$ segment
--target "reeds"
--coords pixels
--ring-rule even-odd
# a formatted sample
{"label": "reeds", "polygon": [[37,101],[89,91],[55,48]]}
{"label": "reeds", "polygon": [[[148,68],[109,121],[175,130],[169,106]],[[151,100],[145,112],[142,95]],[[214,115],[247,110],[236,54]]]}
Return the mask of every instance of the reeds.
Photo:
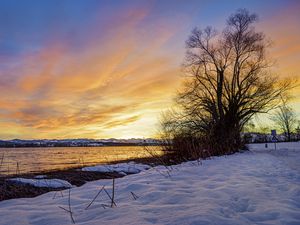
{"label": "reeds", "polygon": [[[0,172],[1,172],[2,164],[3,166],[4,156],[4,152],[3,152],[0,158]],[[1,173],[0,174],[1,176]]]}

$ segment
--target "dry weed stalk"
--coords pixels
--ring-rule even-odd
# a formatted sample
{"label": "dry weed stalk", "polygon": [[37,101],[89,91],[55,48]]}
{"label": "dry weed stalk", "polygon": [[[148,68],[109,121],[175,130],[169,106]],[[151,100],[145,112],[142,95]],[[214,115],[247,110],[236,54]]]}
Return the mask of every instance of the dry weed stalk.
{"label": "dry weed stalk", "polygon": [[110,198],[111,202],[111,206],[110,207],[116,206],[117,208],[117,206],[113,198],[112,197],[104,187],[104,190],[108,197]]}
{"label": "dry weed stalk", "polygon": [[16,171],[15,175],[18,176],[20,174],[19,163],[17,161]]}
{"label": "dry weed stalk", "polygon": [[1,169],[3,164],[4,158],[4,153],[3,151],[1,158],[0,162],[1,160],[0,165],[0,171]]}
{"label": "dry weed stalk", "polygon": [[130,192],[134,200],[136,200],[140,197],[138,196],[134,193],[134,192]]}
{"label": "dry weed stalk", "polygon": [[105,186],[105,185],[101,187],[103,188],[101,188],[93,199],[88,205],[85,209],[86,210],[90,207],[100,194],[103,190],[104,190]]}
{"label": "dry weed stalk", "polygon": [[173,169],[173,167],[163,160],[162,160],[161,156],[156,153],[157,152],[150,150],[152,149],[147,148],[147,146],[144,146],[144,150],[153,158],[159,163],[157,164],[164,166],[166,170],[166,174],[165,174],[157,169],[157,168],[154,167],[155,170],[160,174],[166,178],[170,178],[171,176],[171,174],[170,174]]}
{"label": "dry weed stalk", "polygon": [[115,178],[113,178],[112,185],[112,192],[111,196],[105,188],[105,185],[103,186],[102,187],[95,196],[92,200],[87,206],[85,209],[86,210],[91,206],[102,192],[103,191],[104,191],[111,201],[110,205],[102,204],[100,205],[105,209],[107,207],[114,208],[112,207],[117,206],[114,199],[115,199]]}
{"label": "dry weed stalk", "polygon": [[112,194],[111,202],[111,206],[112,208],[115,204],[114,200],[115,194],[115,178],[113,178]]}
{"label": "dry weed stalk", "polygon": [[60,191],[56,191],[52,199],[55,199],[58,192],[60,192],[61,196],[62,197],[63,197],[63,193],[60,189]]}
{"label": "dry weed stalk", "polygon": [[58,207],[64,210],[69,213],[72,223],[75,224],[75,221],[73,216],[73,212],[71,206],[71,189],[69,189],[68,198],[68,205],[69,209],[65,209],[65,208],[60,206]]}

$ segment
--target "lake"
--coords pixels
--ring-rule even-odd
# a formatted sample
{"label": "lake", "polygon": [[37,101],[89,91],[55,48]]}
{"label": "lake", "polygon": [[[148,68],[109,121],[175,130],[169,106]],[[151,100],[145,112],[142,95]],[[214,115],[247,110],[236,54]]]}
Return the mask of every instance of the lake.
{"label": "lake", "polygon": [[130,146],[112,146],[110,147],[66,147],[32,148],[0,148],[0,174],[5,175],[20,173],[37,172],[49,171],[50,170],[64,169],[82,166],[89,166],[99,164],[104,164],[116,161],[132,159],[137,158],[150,157],[151,155],[148,150],[153,151],[157,154],[161,154],[160,148],[158,147]]}

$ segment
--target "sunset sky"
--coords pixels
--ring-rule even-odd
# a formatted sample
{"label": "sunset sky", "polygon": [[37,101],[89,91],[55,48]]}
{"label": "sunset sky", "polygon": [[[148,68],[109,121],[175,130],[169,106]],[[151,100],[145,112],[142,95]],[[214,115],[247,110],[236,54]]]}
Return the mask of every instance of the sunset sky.
{"label": "sunset sky", "polygon": [[[252,0],[224,1],[184,0],[180,1],[172,0],[143,1],[125,0],[56,0],[0,0],[0,139],[9,139],[20,138],[24,139],[53,138],[109,138],[154,137],[157,130],[158,119],[161,112],[169,107],[182,79],[181,65],[185,54],[185,42],[190,32],[195,26],[202,27],[209,25],[222,29],[228,16],[241,7],[258,14],[260,19],[256,29],[262,31],[274,42],[269,54],[275,61],[275,71],[282,77],[300,77],[300,1]],[[292,105],[300,114],[300,87],[293,91]]]}

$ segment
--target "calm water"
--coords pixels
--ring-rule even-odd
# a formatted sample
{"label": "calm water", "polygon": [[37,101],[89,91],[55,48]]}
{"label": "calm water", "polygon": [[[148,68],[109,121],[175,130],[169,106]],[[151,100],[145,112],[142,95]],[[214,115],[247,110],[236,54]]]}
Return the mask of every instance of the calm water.
{"label": "calm water", "polygon": [[[151,155],[143,146],[115,146],[113,147],[66,147],[44,148],[0,148],[0,174],[11,174],[31,172],[40,172],[48,170],[61,169],[81,166],[85,166],[99,164],[104,164],[110,162],[129,159],[147,157]],[[152,151],[156,151],[158,155],[161,153],[158,147],[148,147]]]}

